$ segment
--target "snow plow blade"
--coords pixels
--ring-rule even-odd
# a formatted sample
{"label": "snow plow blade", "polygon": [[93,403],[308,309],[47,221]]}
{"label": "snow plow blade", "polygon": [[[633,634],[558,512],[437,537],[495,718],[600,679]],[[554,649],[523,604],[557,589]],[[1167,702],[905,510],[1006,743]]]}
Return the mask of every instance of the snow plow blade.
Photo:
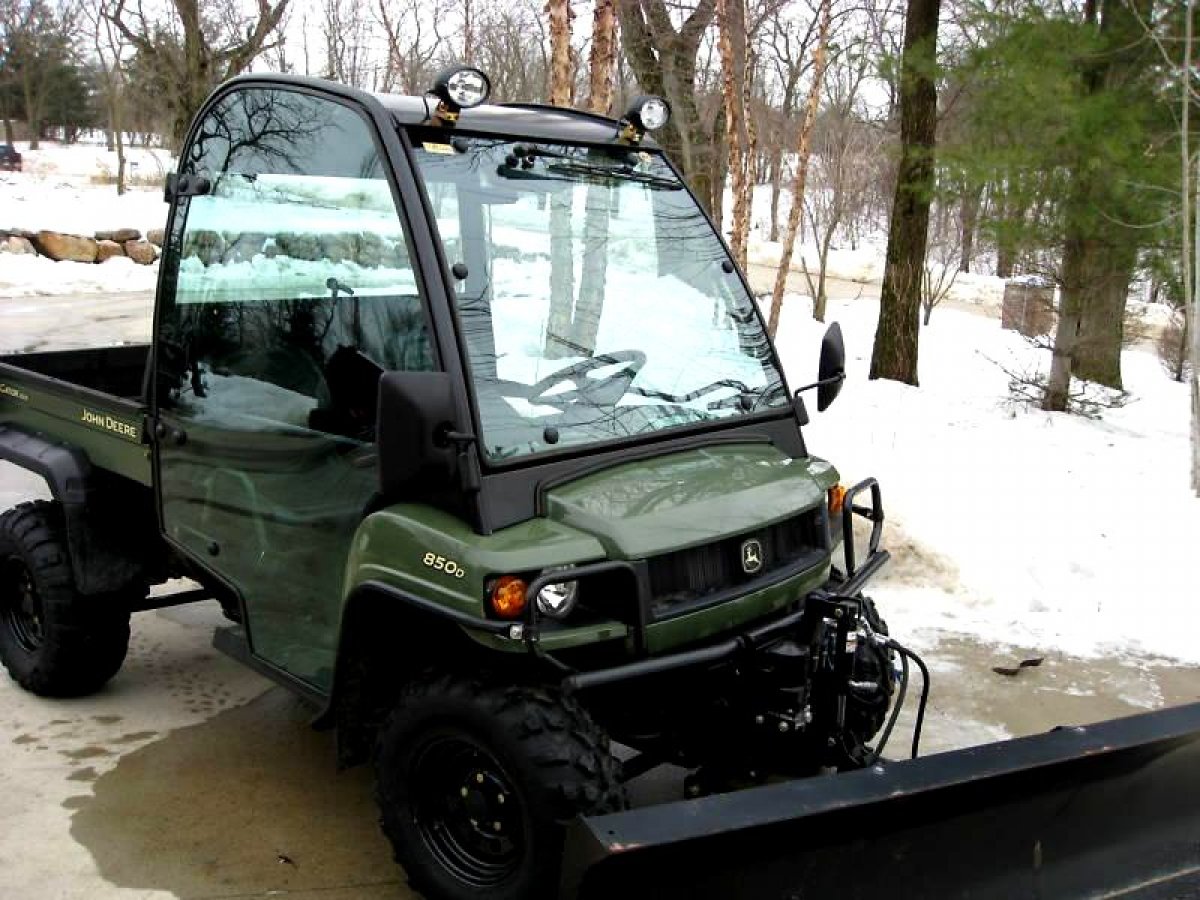
{"label": "snow plow blade", "polygon": [[1144,900],[1200,897],[1200,705],[1195,704],[890,764],[883,768],[795,781],[575,821],[567,837],[563,898],[745,898],[789,900],[878,898],[1138,898]]}

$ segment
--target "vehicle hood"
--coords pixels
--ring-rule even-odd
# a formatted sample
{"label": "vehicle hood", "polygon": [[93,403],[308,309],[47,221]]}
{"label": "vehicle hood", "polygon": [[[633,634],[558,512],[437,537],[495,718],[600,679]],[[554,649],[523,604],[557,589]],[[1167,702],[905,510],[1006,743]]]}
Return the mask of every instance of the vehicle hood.
{"label": "vehicle hood", "polygon": [[545,498],[546,517],[597,537],[611,558],[635,559],[704,544],[751,531],[791,517],[822,502],[825,491],[837,481],[837,473],[829,463],[812,457],[792,459],[767,443],[748,443],[699,448],[622,464],[550,489]]}

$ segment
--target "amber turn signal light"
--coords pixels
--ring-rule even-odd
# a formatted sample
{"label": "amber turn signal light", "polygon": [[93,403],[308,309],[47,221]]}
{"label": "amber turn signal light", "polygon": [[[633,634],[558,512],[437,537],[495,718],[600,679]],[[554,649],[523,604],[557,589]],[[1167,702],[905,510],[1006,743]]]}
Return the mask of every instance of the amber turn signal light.
{"label": "amber turn signal light", "polygon": [[846,488],[839,483],[830,488],[828,492],[828,507],[830,516],[840,514],[843,508],[845,497],[847,492]]}
{"label": "amber turn signal light", "polygon": [[491,588],[490,601],[494,612],[501,618],[512,619],[520,617],[526,608],[526,596],[528,588],[526,582],[515,576],[506,575],[497,579]]}

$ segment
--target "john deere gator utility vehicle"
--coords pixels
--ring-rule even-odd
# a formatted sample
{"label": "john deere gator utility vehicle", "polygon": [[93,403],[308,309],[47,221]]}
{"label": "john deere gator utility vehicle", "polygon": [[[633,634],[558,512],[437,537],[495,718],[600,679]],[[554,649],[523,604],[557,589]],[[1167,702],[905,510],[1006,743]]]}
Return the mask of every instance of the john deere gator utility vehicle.
{"label": "john deere gator utility vehicle", "polygon": [[[383,827],[412,883],[429,898],[641,895],[680,896],[933,896],[967,887],[980,896],[1017,896],[1030,878],[1072,897],[1090,883],[1153,876],[1196,856],[1196,814],[1177,789],[1196,787],[1195,709],[897,764],[881,756],[906,691],[920,722],[929,680],[907,687],[921,662],[893,639],[862,587],[883,564],[881,488],[869,479],[845,489],[833,467],[805,447],[806,388],[824,411],[842,386],[844,350],[836,325],[827,332],[813,385],[789,386],[747,283],[701,206],[651,136],[670,116],[661,98],[640,97],[620,120],[539,105],[487,104],[488,77],[474,68],[450,67],[425,97],[374,95],[315,79],[254,74],[223,84],[198,113],[165,193],[169,207],[151,344],[0,358],[0,457],[45,476],[54,501],[22,504],[0,517],[0,658],[19,685],[48,697],[94,692],[117,672],[126,654],[131,611],[216,598],[232,623],[216,631],[215,645],[314,702],[317,725],[335,728],[342,763],[375,763]],[[627,782],[667,763],[684,771],[679,802],[628,811]],[[1094,789],[1123,791],[1123,816],[1153,811],[1154,823],[1136,831],[1092,802]],[[1129,790],[1133,772],[1168,772],[1173,791]],[[182,575],[199,588],[151,598],[149,588]],[[870,541],[855,554],[853,517],[871,520]],[[947,495],[947,516],[971,514]]]}

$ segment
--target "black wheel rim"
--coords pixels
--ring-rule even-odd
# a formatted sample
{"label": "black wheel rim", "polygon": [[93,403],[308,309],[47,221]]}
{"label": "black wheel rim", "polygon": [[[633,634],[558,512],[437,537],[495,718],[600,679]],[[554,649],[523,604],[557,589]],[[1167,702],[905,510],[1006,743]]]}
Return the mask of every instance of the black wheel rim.
{"label": "black wheel rim", "polygon": [[521,865],[526,851],[525,812],[511,782],[494,756],[475,741],[463,735],[440,735],[428,739],[415,753],[411,773],[416,827],[428,849],[445,869],[466,884],[479,888],[495,887],[513,875]]}
{"label": "black wheel rim", "polygon": [[22,561],[14,557],[7,557],[0,564],[0,619],[18,644],[25,652],[31,653],[40,648],[44,640],[44,630],[42,605],[31,575]]}

